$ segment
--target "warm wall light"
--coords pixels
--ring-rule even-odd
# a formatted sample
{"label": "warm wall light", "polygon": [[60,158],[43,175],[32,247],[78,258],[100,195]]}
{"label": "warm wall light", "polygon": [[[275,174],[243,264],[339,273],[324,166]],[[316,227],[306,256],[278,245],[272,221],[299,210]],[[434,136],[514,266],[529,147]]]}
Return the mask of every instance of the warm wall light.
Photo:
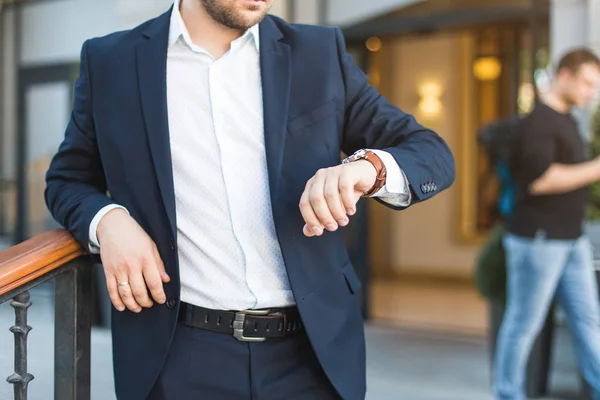
{"label": "warm wall light", "polygon": [[421,97],[423,98],[428,97],[433,97],[438,98],[441,96],[442,88],[441,90],[441,85],[437,82],[433,82],[429,81],[431,82],[426,82],[421,85],[418,92]]}
{"label": "warm wall light", "polygon": [[478,80],[485,81],[492,81],[497,79],[500,75],[502,70],[502,66],[499,60],[495,57],[490,56],[488,57],[481,57],[477,59],[474,63],[473,68],[473,72],[475,76]]}
{"label": "warm wall light", "polygon": [[439,99],[434,97],[428,97],[426,98],[422,98],[419,103],[419,109],[423,115],[423,116],[428,117],[433,117],[438,115],[441,111],[441,103]]}
{"label": "warm wall light", "polygon": [[424,117],[434,117],[438,116],[441,112],[442,108],[442,104],[440,98],[442,94],[442,88],[440,84],[436,82],[425,82],[419,87],[418,92],[420,99],[418,106],[419,110]]}
{"label": "warm wall light", "polygon": [[366,42],[366,48],[370,51],[375,52],[380,50],[382,46],[382,42],[380,38],[378,37],[370,37]]}

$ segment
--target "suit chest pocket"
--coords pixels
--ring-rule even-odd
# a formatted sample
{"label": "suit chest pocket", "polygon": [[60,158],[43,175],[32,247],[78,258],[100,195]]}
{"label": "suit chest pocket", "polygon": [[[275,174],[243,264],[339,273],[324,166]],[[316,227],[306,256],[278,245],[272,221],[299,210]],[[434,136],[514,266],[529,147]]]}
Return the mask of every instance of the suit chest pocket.
{"label": "suit chest pocket", "polygon": [[319,128],[324,125],[328,128],[335,126],[336,118],[338,114],[336,106],[336,99],[332,99],[308,112],[292,118],[289,121],[287,127],[290,135],[303,135]]}

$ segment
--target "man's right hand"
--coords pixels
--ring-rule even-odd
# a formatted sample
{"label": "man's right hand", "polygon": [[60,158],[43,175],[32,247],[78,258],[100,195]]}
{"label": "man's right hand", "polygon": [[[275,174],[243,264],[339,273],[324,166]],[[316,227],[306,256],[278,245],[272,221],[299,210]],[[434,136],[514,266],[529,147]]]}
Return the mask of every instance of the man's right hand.
{"label": "man's right hand", "polygon": [[156,246],[150,237],[124,209],[114,209],[109,212],[100,220],[97,230],[97,237],[100,244],[100,253],[105,272],[108,290],[112,302],[117,310],[124,311],[125,307],[134,312],[139,313],[143,307],[150,308],[154,304],[148,293],[148,288],[152,297],[157,303],[162,304],[166,301],[163,284],[170,281]]}

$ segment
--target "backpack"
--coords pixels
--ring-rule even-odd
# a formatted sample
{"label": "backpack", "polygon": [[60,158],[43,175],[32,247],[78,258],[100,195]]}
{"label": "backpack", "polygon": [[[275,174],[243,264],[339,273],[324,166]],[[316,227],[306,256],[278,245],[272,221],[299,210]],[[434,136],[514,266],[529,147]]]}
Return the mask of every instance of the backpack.
{"label": "backpack", "polygon": [[489,158],[491,166],[496,166],[500,161],[508,165],[510,162],[510,147],[517,127],[520,121],[519,116],[507,119],[488,124],[481,128],[477,136],[478,142],[481,145]]}
{"label": "backpack", "polygon": [[[512,118],[490,124],[483,127],[478,134],[478,142],[485,152],[492,170],[496,173],[501,185],[501,192],[497,203],[499,211],[504,218],[508,217],[512,212],[516,194],[515,185],[510,173],[511,144],[520,118]],[[503,238],[505,231],[504,223],[499,223],[492,231],[478,253],[475,260],[474,280],[476,286],[483,297],[492,300],[505,301],[506,289],[506,257],[503,245]]]}
{"label": "backpack", "polygon": [[501,192],[498,201],[498,207],[499,211],[503,217],[509,216],[512,212],[516,194],[515,184],[511,177],[510,170],[511,144],[520,119],[519,116],[485,125],[480,131],[477,137],[479,145],[483,148],[488,158],[491,167],[498,177],[501,187]]}

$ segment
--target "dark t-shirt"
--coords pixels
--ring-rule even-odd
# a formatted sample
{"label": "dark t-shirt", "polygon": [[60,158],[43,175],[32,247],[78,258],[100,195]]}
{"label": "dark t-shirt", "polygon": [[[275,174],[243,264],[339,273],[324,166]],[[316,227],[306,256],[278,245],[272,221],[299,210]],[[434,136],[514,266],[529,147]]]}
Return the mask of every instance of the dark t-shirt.
{"label": "dark t-shirt", "polygon": [[513,213],[508,222],[508,231],[519,236],[534,237],[538,231],[543,231],[548,239],[575,239],[581,236],[587,201],[587,187],[563,194],[541,195],[536,196],[529,194],[528,187],[547,170],[552,163],[569,164],[586,162],[585,147],[579,134],[576,120],[569,114],[563,114],[539,102],[531,113],[520,122],[511,145],[511,159],[510,164],[511,174],[516,186],[516,200]]}

